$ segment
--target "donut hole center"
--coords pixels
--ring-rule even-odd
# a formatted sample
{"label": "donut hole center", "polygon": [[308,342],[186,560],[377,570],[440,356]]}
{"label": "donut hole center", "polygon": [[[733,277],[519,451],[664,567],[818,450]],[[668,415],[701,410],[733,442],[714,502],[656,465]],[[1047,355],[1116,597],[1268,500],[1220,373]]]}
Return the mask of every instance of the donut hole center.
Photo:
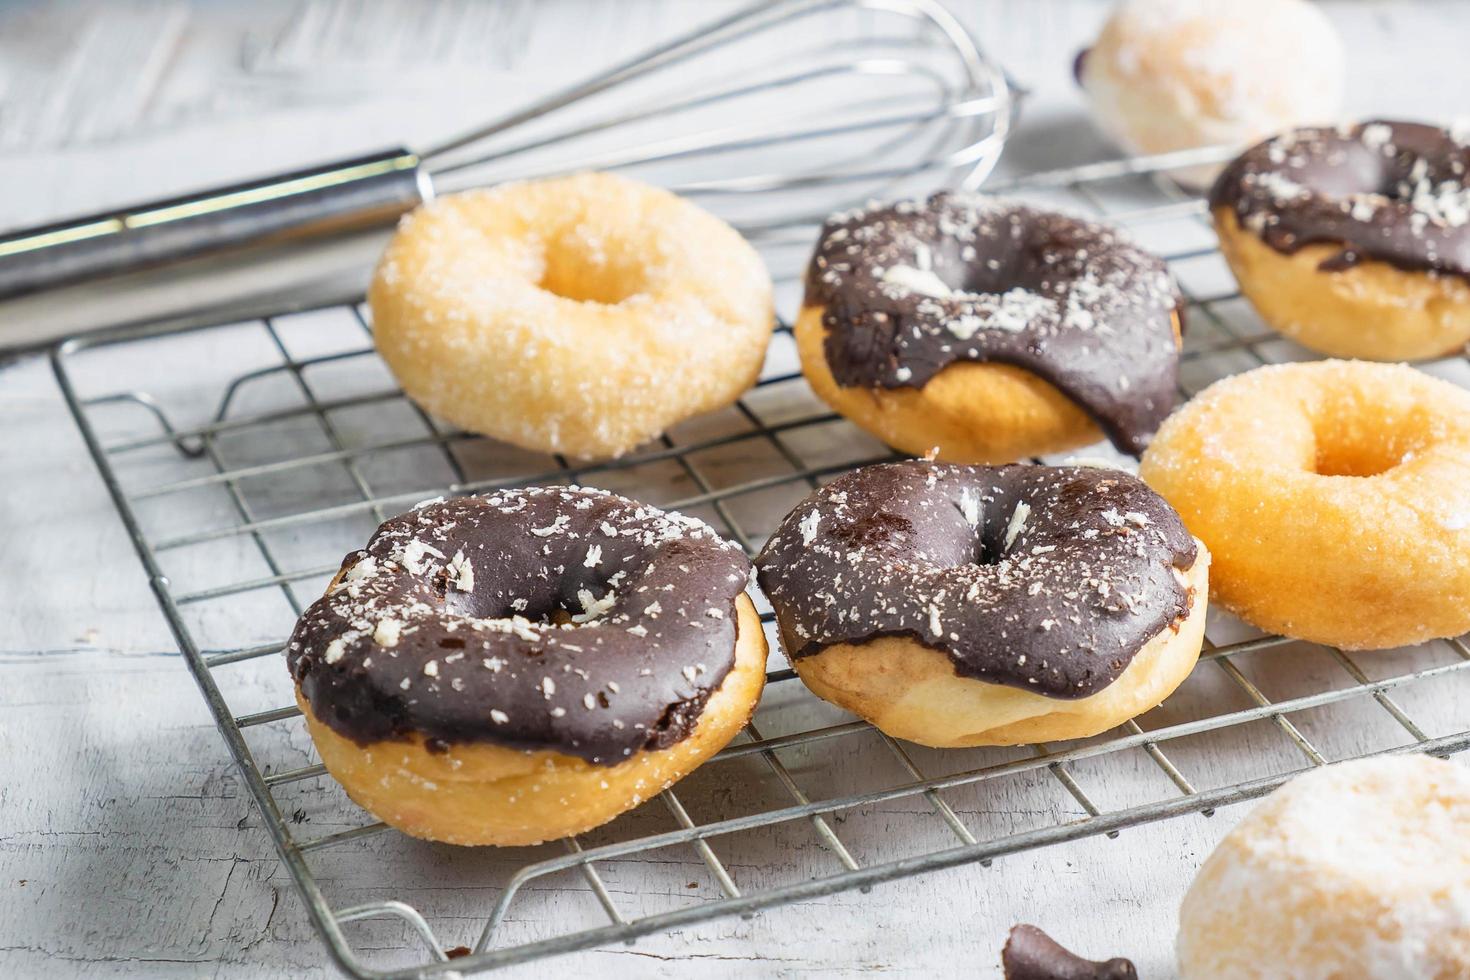
{"label": "donut hole center", "polygon": [[982,567],[999,565],[1005,557],[1005,550],[1003,541],[998,539],[987,542],[985,534],[977,534],[974,540],[973,551],[968,564]]}
{"label": "donut hole center", "polygon": [[933,272],[942,283],[954,293],[998,299],[1014,288],[1018,287],[1029,290],[1035,287],[1034,277],[1026,276],[1014,254],[998,258],[988,257],[984,260],[964,261],[957,257],[951,257],[949,261],[936,260]]}
{"label": "donut hole center", "polygon": [[1355,451],[1344,451],[1337,448],[1325,453],[1320,446],[1313,471],[1322,476],[1368,477],[1377,476],[1399,465],[1400,459],[1385,458],[1383,453],[1376,451],[1377,447],[1354,447]]}
{"label": "donut hole center", "polygon": [[1315,455],[1311,463],[1312,471],[1320,476],[1368,478],[1383,474],[1401,465],[1419,448],[1418,442],[1393,429],[1370,433],[1344,425],[1317,431]]}
{"label": "donut hole center", "polygon": [[1084,238],[1074,229],[1063,227],[1037,227],[1016,240],[996,242],[977,246],[977,254],[968,259],[961,253],[947,249],[936,252],[933,272],[952,292],[984,297],[1001,303],[1019,293],[1040,296],[1064,295],[1070,280],[1081,275],[1081,270],[1070,268],[1066,262],[1058,263],[1058,256],[1071,256],[1092,246],[1092,242]]}
{"label": "donut hole center", "polygon": [[1290,172],[1288,176],[1306,186],[1315,194],[1337,205],[1377,197],[1394,204],[1413,204],[1426,192],[1433,196],[1435,187],[1446,181],[1457,187],[1463,182],[1459,148],[1412,145],[1422,138],[1410,133],[1400,133],[1400,142],[1392,142],[1382,148],[1365,145],[1359,138],[1339,144],[1336,153],[1328,157],[1329,166],[1312,166]]}
{"label": "donut hole center", "polygon": [[[573,623],[573,616],[585,612],[574,590],[548,590],[525,594],[519,598],[526,600],[523,608],[516,608],[504,601],[495,601],[489,592],[464,593],[453,590],[441,591],[445,613],[471,619],[504,619],[519,617],[534,624],[560,626]],[[589,590],[594,597],[601,597],[608,591],[605,585],[593,583]]]}
{"label": "donut hole center", "polygon": [[562,298],[584,303],[615,305],[647,290],[649,285],[646,265],[633,249],[613,238],[601,236],[597,232],[578,226],[545,242],[543,257],[543,271],[537,284],[540,289]]}

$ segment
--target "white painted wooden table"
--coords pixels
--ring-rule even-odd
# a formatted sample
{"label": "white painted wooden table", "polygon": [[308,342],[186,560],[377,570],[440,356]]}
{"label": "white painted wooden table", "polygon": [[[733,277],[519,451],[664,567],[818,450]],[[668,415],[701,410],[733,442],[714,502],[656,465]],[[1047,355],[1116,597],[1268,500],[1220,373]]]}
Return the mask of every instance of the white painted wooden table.
{"label": "white painted wooden table", "polygon": [[[33,357],[0,368],[0,809],[0,977],[312,977],[333,975],[183,666],[45,363]],[[0,226],[27,223],[400,142],[424,143],[552,82],[565,65],[589,66],[730,5],[646,1],[624,5],[582,3],[415,7],[428,54],[382,37],[369,44],[352,26],[391,24],[409,8],[337,20],[334,4],[266,4],[237,10],[173,3],[109,5],[106,11],[21,5],[0,14]],[[510,971],[519,976],[578,970],[629,976],[839,976],[861,971],[896,976],[992,976],[1005,930],[1018,919],[1040,922],[1081,952],[1131,955],[1145,977],[1170,977],[1176,905],[1196,865],[1239,814],[1228,810],[1003,860],[990,869],[972,866],[679,932]],[[1352,52],[1351,113],[1448,120],[1468,111],[1470,4],[1349,1],[1327,3]],[[1086,123],[1069,78],[1071,56],[1098,24],[1103,6],[1092,2],[955,2],[954,9],[1035,93],[1007,162],[1029,170],[1110,155]],[[454,876],[426,871],[423,899],[473,933],[486,898]],[[874,861],[897,852],[911,821],[888,811],[858,815],[842,830]],[[1041,803],[1025,790],[971,798],[963,815],[981,821],[1020,819]],[[1239,771],[1240,754],[1275,750],[1245,741],[1199,748],[1190,761],[1205,776]],[[1086,771],[1087,785],[1103,795],[1139,776],[1122,765]],[[641,890],[667,876],[613,880],[616,897],[636,905]],[[755,840],[748,851],[765,862],[814,860]],[[1447,724],[1453,712],[1430,692],[1415,707]],[[188,386],[194,362],[178,364],[178,386]],[[354,868],[343,864],[339,884],[351,890]]]}

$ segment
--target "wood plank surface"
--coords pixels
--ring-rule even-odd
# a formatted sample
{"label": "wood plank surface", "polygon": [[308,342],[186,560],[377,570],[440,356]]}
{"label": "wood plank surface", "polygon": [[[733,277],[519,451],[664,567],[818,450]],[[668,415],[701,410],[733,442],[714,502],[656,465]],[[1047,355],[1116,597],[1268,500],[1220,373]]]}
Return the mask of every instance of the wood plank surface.
{"label": "wood plank surface", "polygon": [[[0,858],[0,977],[335,977],[199,696],[43,357],[0,365]],[[311,0],[300,3],[17,3],[0,11],[0,228],[29,223],[397,143],[422,145],[732,5],[674,0],[629,2],[379,3]],[[998,976],[998,950],[1011,923],[1032,920],[1090,956],[1130,955],[1146,978],[1170,977],[1177,904],[1196,866],[1244,810],[1237,807],[1151,826],[889,884],[511,969],[504,976],[726,977]],[[1468,112],[1470,3],[1324,1],[1352,52],[1351,112],[1448,121]],[[951,7],[1032,91],[1023,125],[1006,154],[1013,171],[1063,165],[1111,154],[1088,124],[1069,77],[1072,54],[1096,29],[1106,5],[1086,0],[953,0]],[[426,911],[448,945],[472,942],[500,886],[527,855],[468,854],[392,837],[335,850],[317,869],[343,903],[398,896]],[[226,379],[274,356],[254,330],[159,348],[167,363],[78,364],[81,379],[101,384],[116,370],[148,371],[158,395],[182,419],[204,418]],[[965,822],[990,835],[1082,816],[1082,806],[1043,770],[946,796]],[[717,895],[719,887],[692,848],[605,868],[609,892],[629,917]],[[1193,780],[1206,786],[1305,764],[1281,733],[1265,722],[1176,747]],[[833,871],[833,857],[812,834],[785,827],[721,839],[716,848],[747,889]],[[838,815],[835,827],[866,864],[945,844],[945,829],[921,797]],[[275,640],[289,611],[278,598],[202,605],[191,627],[225,645]],[[1076,765],[1078,784],[1109,808],[1170,790],[1142,751]],[[1299,717],[1309,737],[1338,756],[1404,742],[1371,701],[1361,707]],[[546,920],[598,922],[601,913],[578,882],[555,880],[533,889],[504,926],[506,943],[538,937]],[[696,773],[683,795],[700,820],[780,802],[768,776],[753,764],[733,780]],[[828,752],[815,745],[782,758],[814,798],[860,787],[881,751]],[[1251,661],[1252,678],[1277,698],[1332,685],[1335,667],[1308,659]],[[1413,685],[1394,695],[1436,735],[1463,725],[1464,681],[1456,688]],[[271,707],[290,689],[278,659],[236,665],[227,676],[232,705]],[[763,714],[774,731],[843,719],[790,685],[773,691]],[[204,582],[259,558],[234,542],[181,558],[171,574]],[[361,948],[392,958],[408,940],[400,924],[371,924],[352,933]],[[276,760],[315,759],[300,728],[260,743]],[[1202,676],[1181,692],[1180,706],[1241,695]],[[714,460],[724,473],[759,473],[773,461],[755,450]],[[341,829],[346,807],[301,816],[319,833]],[[651,805],[626,818],[650,833],[673,825]],[[142,482],[174,464],[141,459],[134,474]],[[916,752],[921,767],[961,766],[941,753]],[[762,505],[776,514],[791,500],[775,495]],[[301,343],[328,334],[302,323]]]}

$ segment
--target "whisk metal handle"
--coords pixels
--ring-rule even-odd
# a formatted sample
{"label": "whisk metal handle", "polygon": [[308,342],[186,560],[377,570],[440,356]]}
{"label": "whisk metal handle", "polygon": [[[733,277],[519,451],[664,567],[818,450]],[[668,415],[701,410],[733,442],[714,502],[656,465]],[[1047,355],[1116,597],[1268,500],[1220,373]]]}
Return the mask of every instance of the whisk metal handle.
{"label": "whisk metal handle", "polygon": [[0,235],[0,299],[103,276],[156,266],[262,242],[307,239],[385,224],[432,196],[432,185],[416,154],[399,147],[362,157]]}

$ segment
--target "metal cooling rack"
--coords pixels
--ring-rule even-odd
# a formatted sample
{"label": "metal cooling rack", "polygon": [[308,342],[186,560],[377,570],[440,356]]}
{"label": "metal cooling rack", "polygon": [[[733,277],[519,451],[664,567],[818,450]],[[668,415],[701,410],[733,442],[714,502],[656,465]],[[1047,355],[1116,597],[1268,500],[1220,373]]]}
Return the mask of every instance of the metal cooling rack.
{"label": "metal cooling rack", "polygon": [[[1447,754],[1470,747],[1470,732],[1453,708],[1470,694],[1470,647],[1460,638],[1389,654],[1352,654],[1251,632],[1227,617],[1212,616],[1207,648],[1191,679],[1164,706],[1097,739],[1025,748],[936,751],[897,742],[807,695],[776,652],[763,705],[742,737],[673,790],[596,832],[542,848],[468,851],[410,842],[351,805],[313,757],[279,654],[290,623],[376,523],[424,498],[519,484],[580,481],[702,516],[753,553],[787,508],[826,477],[894,456],[817,403],[798,372],[789,330],[778,331],[764,378],[732,410],[686,424],[623,460],[592,465],[526,453],[441,427],[406,400],[376,360],[362,304],[349,302],[229,325],[179,321],[63,343],[52,354],[56,376],[176,638],[315,925],[337,965],[355,977],[405,978],[488,969],[876,884],[896,878],[1094,837],[1261,796],[1297,772],[1335,759],[1406,750]],[[1215,250],[1201,201],[1184,196],[1157,171],[1186,159],[1177,154],[1038,174],[992,187],[1112,219],[1168,258],[1188,298],[1183,396],[1237,369],[1311,355],[1262,327],[1242,301]],[[483,920],[470,937],[462,920],[400,900],[429,869],[483,889]],[[852,821],[897,805],[912,821],[912,854],[866,860]],[[1023,793],[1055,797],[1029,825],[988,817],[968,801],[1017,780]],[[370,897],[329,895],[344,862],[381,869],[384,893]],[[675,884],[633,899],[608,885],[632,863]],[[189,347],[200,372],[186,379],[157,366],[166,347]],[[751,847],[790,851],[806,854],[785,873],[739,855]],[[1134,761],[1131,780],[1089,780],[1092,766],[1125,757]],[[1470,362],[1449,357],[1424,369],[1469,384]],[[371,950],[350,938],[348,925],[379,919]],[[678,890],[692,868],[707,876],[698,892]]]}

